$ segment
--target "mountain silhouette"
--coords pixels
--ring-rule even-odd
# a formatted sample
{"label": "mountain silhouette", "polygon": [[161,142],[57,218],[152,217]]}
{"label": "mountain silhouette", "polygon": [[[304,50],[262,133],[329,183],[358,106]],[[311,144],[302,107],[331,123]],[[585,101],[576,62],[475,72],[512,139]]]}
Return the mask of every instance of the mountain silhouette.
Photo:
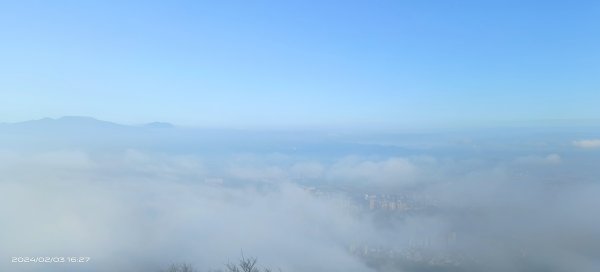
{"label": "mountain silhouette", "polygon": [[59,129],[78,128],[82,129],[99,128],[123,128],[127,126],[111,122],[99,120],[91,117],[79,116],[66,116],[55,119],[51,118],[46,118],[15,123],[7,124],[9,126],[19,128],[54,128]]}

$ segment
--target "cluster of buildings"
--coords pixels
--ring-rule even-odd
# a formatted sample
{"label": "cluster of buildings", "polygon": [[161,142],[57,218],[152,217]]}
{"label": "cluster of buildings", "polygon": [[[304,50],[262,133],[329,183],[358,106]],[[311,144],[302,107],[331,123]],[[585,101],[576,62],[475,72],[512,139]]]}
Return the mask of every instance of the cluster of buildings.
{"label": "cluster of buildings", "polygon": [[374,210],[395,211],[399,212],[416,211],[423,211],[432,208],[436,206],[436,202],[432,200],[425,197],[418,197],[402,195],[394,195],[384,194],[380,195],[372,194],[365,194],[364,199],[366,206],[369,210]]}
{"label": "cluster of buildings", "polygon": [[330,197],[344,195],[349,196],[348,200],[352,201],[345,204],[354,210],[388,211],[393,212],[413,212],[426,211],[437,206],[435,201],[423,196],[418,196],[411,194],[402,195],[386,194],[348,194],[341,191],[327,191],[319,189],[315,187],[303,187],[304,190],[314,196],[319,197]]}
{"label": "cluster of buildings", "polygon": [[410,209],[410,207],[405,199],[401,197],[389,195],[383,195],[379,196],[372,194],[370,195],[366,193],[364,198],[367,203],[368,208],[371,210],[379,210],[402,211],[406,211]]}

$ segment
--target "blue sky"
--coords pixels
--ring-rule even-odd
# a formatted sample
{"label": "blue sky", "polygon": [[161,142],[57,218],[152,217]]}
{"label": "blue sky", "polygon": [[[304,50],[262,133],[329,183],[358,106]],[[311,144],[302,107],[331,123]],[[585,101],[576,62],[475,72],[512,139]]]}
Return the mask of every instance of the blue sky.
{"label": "blue sky", "polygon": [[600,2],[594,1],[210,1],[8,1],[0,3],[0,123],[67,115],[84,115],[124,123],[139,123],[158,120],[191,126],[220,127],[367,127],[398,128],[420,126],[442,126],[553,119],[599,119],[600,112]]}

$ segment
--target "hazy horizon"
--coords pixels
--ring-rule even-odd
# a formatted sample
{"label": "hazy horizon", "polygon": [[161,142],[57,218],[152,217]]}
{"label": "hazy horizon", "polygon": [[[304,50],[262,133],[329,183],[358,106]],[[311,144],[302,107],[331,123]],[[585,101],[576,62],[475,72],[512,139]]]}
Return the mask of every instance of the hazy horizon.
{"label": "hazy horizon", "polygon": [[127,126],[159,125],[190,129],[238,130],[265,131],[338,131],[342,132],[346,131],[355,132],[373,133],[390,132],[406,133],[424,131],[439,131],[466,130],[502,129],[519,128],[556,127],[589,127],[600,126],[600,118],[560,119],[534,119],[512,120],[497,120],[482,122],[465,123],[460,125],[446,124],[430,124],[418,126],[389,126],[367,125],[359,126],[355,125],[339,126],[316,125],[314,126],[213,126],[200,124],[192,125],[184,125],[161,119],[153,120],[153,119],[130,123],[124,123],[102,119],[91,116],[68,114],[70,115],[50,116],[43,116],[31,119],[4,121],[0,121],[0,124],[14,124],[46,120],[77,119],[85,120],[85,119],[110,123]]}

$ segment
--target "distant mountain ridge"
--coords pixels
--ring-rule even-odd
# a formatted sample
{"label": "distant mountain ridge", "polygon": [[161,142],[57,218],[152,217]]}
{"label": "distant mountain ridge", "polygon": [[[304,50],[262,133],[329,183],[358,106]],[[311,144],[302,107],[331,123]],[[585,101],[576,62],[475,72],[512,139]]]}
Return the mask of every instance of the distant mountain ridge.
{"label": "distant mountain ridge", "polygon": [[125,125],[84,116],[66,116],[58,118],[45,118],[21,122],[0,124],[0,148],[19,149],[29,149],[33,150],[40,149],[54,150],[59,149],[92,149],[103,150],[107,148],[129,148],[140,149],[161,148],[161,146],[171,146],[173,141],[181,141],[182,135],[176,127],[170,123],[158,122],[136,125]]}
{"label": "distant mountain ridge", "polygon": [[399,152],[402,148],[356,143],[331,136],[327,133],[319,131],[300,132],[296,131],[273,131],[195,128],[181,128],[165,122],[154,122],[137,125],[125,125],[83,116],[66,116],[58,118],[49,118],[13,123],[0,124],[0,149],[56,150],[65,149],[88,150],[122,150],[129,149],[171,152],[212,154],[221,153],[246,153],[250,152],[267,153],[280,153],[289,152],[311,154],[344,154],[348,151],[367,153],[374,152]]}
{"label": "distant mountain ridge", "polygon": [[152,122],[144,124],[138,126],[134,125],[126,125],[108,121],[100,120],[92,117],[82,116],[64,116],[59,118],[45,118],[34,120],[25,121],[13,123],[1,123],[5,126],[28,127],[72,127],[89,128],[93,127],[102,128],[117,128],[138,127],[161,128],[174,128],[175,125],[165,122]]}

